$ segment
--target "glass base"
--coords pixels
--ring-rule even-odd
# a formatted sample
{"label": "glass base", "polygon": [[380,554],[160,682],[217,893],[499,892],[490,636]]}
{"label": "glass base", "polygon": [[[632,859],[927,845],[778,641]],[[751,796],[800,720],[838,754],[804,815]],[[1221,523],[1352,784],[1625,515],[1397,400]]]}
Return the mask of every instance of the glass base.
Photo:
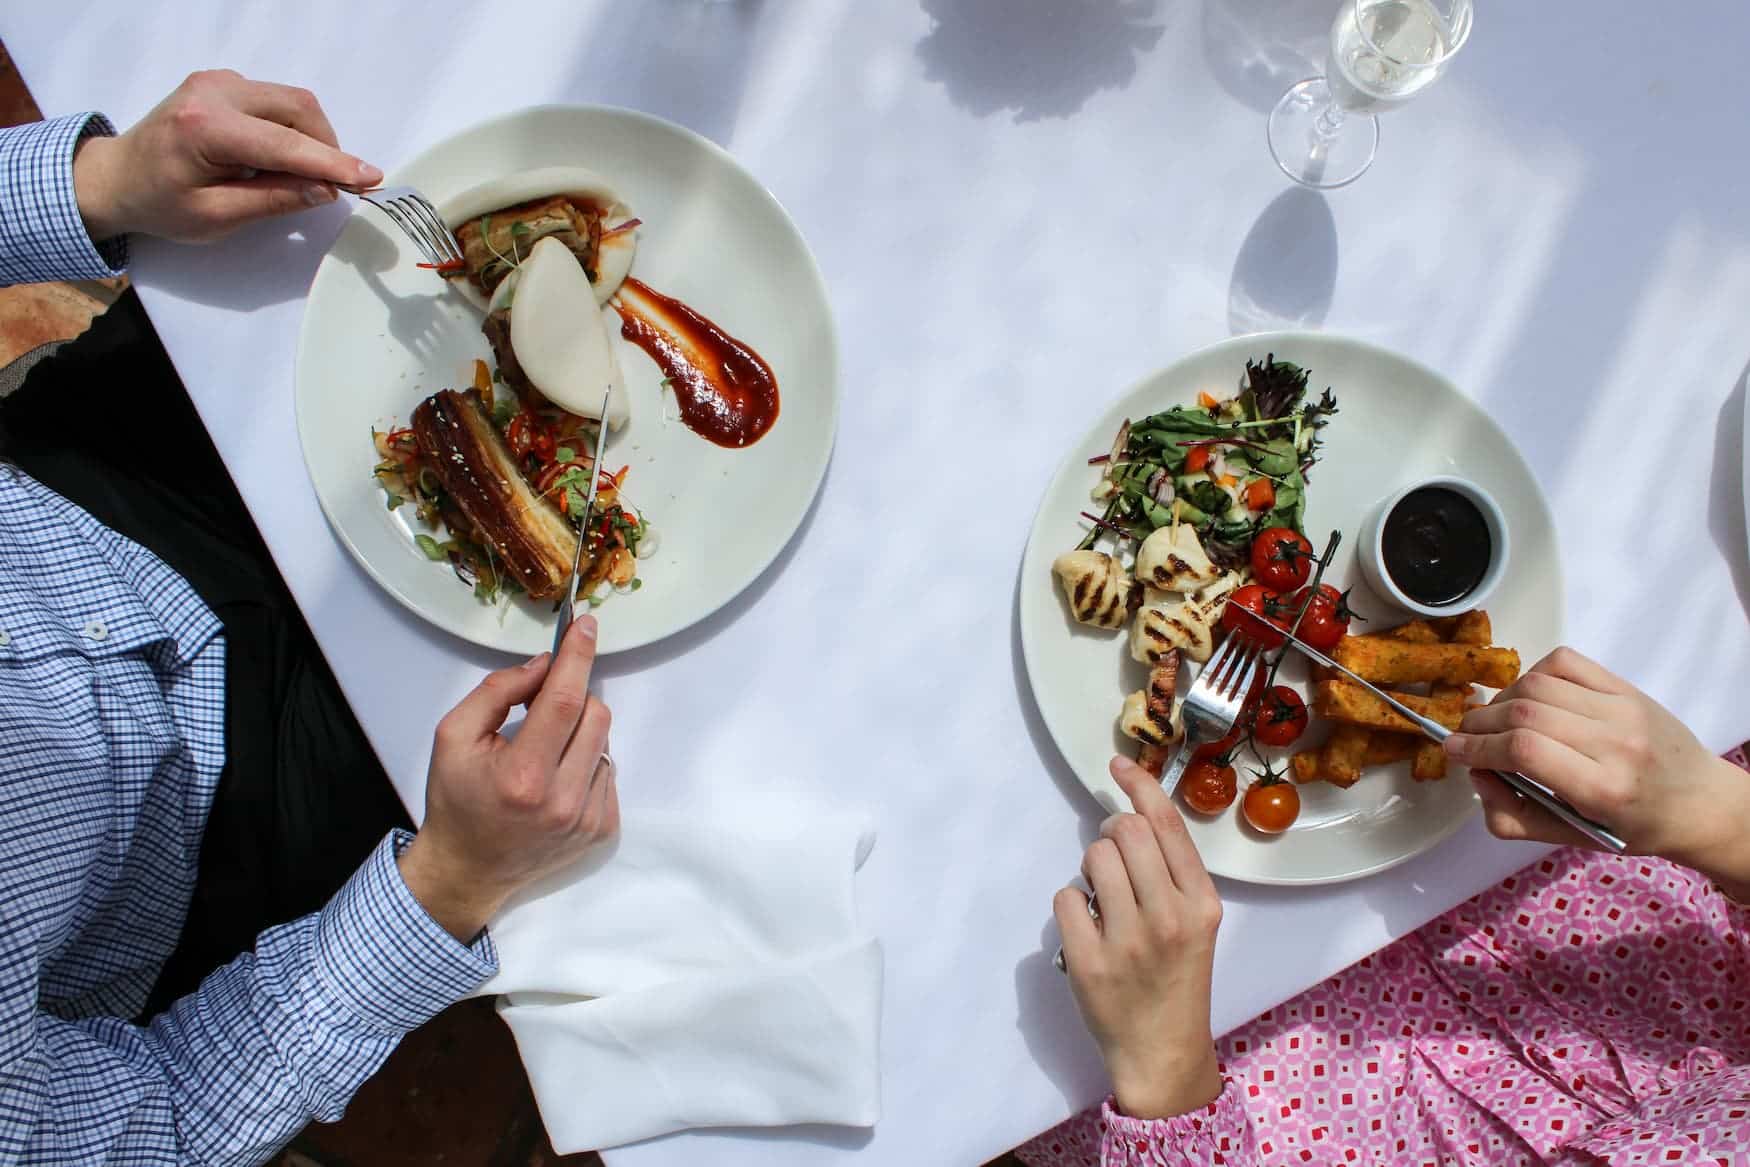
{"label": "glass base", "polygon": [[1317,189],[1332,189],[1352,183],[1366,171],[1375,157],[1379,136],[1378,121],[1372,114],[1338,111],[1339,119],[1324,118],[1327,111],[1334,108],[1329,86],[1323,77],[1301,82],[1289,90],[1276,105],[1268,120],[1268,139],[1271,152],[1280,169],[1298,184]]}

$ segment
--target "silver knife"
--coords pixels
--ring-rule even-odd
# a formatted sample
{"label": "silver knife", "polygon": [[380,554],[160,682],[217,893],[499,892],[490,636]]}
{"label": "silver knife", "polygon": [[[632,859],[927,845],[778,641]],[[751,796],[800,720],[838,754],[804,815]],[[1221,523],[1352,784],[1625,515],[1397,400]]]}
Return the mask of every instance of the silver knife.
{"label": "silver knife", "polygon": [[556,657],[575,616],[576,592],[584,546],[588,540],[591,520],[602,472],[602,462],[608,430],[606,418],[611,392],[611,387],[604,395],[598,434],[591,470],[590,484],[585,499],[574,558],[563,601],[560,607],[551,653]]}
{"label": "silver knife", "polygon": [[[1513,790],[1600,845],[1619,855],[1627,851],[1627,843],[1609,828],[1583,815],[1559,795],[1539,781],[1519,772],[1488,770]],[[1282,636],[1299,651],[1314,662],[1341,673],[1366,689],[1412,723],[1425,735],[1439,744],[1452,734],[1445,726],[1412,710],[1385,692],[1277,625],[1270,623],[1271,632]],[[1229,604],[1227,608],[1241,611],[1264,623],[1263,616],[1238,605]]]}

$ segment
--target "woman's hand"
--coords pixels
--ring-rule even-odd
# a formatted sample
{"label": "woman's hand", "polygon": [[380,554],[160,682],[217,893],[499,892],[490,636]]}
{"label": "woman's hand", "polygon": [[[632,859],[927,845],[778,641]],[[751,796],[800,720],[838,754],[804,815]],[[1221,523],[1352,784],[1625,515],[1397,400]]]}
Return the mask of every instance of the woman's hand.
{"label": "woman's hand", "polygon": [[[1636,852],[1663,856],[1709,875],[1737,897],[1750,892],[1750,775],[1711,754],[1680,721],[1643,693],[1572,649],[1558,648],[1483,708],[1470,711],[1445,746],[1450,757],[1472,768],[1519,771],[1539,779],[1585,814],[1612,827]],[[1491,831],[1499,837],[1588,846],[1586,838],[1529,802],[1521,800],[1494,776],[1472,773]]]}
{"label": "woman's hand", "polygon": [[194,73],[134,127],[114,138],[96,137],[81,141],[74,159],[74,188],[81,215],[93,240],[138,232],[185,242],[202,242],[221,237],[247,222],[334,201],[338,188],[358,189],[381,181],[381,171],[340,150],[333,129],[316,98],[308,90],[247,79],[228,69]]}
{"label": "woman's hand", "polygon": [[1082,873],[1098,898],[1099,922],[1089,915],[1087,895],[1073,887],[1060,890],[1054,901],[1069,979],[1081,1014],[1100,1048],[1121,1111],[1137,1118],[1156,1118],[1184,1113],[1215,1100],[1222,1088],[1209,1025],[1213,948],[1222,910],[1219,896],[1190,838],[1185,823],[1156,779],[1129,759],[1114,758],[1110,770],[1139,813],[1110,817],[1084,858]]}
{"label": "woman's hand", "polygon": [[[588,689],[596,649],[597,621],[581,614],[570,629],[555,659],[539,656],[525,664],[494,672],[438,723],[428,777],[425,822],[399,859],[404,881],[431,916],[461,941],[468,943],[516,890],[569,864],[617,831],[619,820],[614,767],[607,755],[610,712]],[[498,733],[514,707],[527,704],[529,714],[513,740]]]}

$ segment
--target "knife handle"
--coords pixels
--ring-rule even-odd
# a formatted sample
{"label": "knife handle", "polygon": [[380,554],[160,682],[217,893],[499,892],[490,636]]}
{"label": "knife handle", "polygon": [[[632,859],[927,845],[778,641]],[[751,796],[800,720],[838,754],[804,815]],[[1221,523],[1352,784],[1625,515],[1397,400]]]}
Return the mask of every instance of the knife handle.
{"label": "knife handle", "polygon": [[[1520,772],[1489,770],[1512,790],[1584,835],[1593,842],[1617,855],[1627,851],[1626,842],[1607,827],[1583,815],[1546,785]],[[1437,743],[1444,742],[1452,733],[1445,726],[1408,708],[1386,694],[1380,694],[1399,713],[1417,724],[1424,734]]]}
{"label": "knife handle", "polygon": [[1497,777],[1511,789],[1614,854],[1624,854],[1627,850],[1626,842],[1605,826],[1583,815],[1564,799],[1542,783],[1522,773],[1506,771],[1486,771]]}
{"label": "knife handle", "polygon": [[[560,605],[552,647],[552,656],[556,661],[567,633],[573,621],[575,601],[571,596]],[[576,584],[576,580],[572,579],[571,585],[574,590]]]}

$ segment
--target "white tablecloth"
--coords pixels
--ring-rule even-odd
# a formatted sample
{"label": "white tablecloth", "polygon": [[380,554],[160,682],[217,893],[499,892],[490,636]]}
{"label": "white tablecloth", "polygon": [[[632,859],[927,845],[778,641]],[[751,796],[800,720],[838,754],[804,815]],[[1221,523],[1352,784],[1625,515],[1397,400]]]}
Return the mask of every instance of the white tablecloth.
{"label": "white tablecloth", "polygon": [[[1023,679],[1012,616],[1016,565],[1039,493],[1068,437],[1133,380],[1196,346],[1255,326],[1314,325],[1391,345],[1448,373],[1514,434],[1554,502],[1567,570],[1570,638],[1670,703],[1718,748],[1750,732],[1750,583],[1740,489],[1742,378],[1750,348],[1750,171],[1742,61],[1750,8],[1589,0],[1482,5],[1473,40],[1438,87],[1384,122],[1379,163],[1358,185],[1324,198],[1289,188],[1265,153],[1263,111],[1308,65],[1336,0],[637,0],[633,3],[17,3],[0,14],[0,34],[48,114],[99,106],[125,125],[195,68],[221,65],[317,90],[347,147],[387,167],[477,118],[538,102],[622,103],[681,121],[726,145],[787,204],[822,261],[843,335],[845,410],[836,458],[813,516],[782,561],[729,610],[695,630],[602,667],[628,804],[737,799],[754,789],[871,813],[881,841],[862,876],[868,921],[886,940],[885,1117],[875,1132],[694,1133],[612,1153],[613,1167],[671,1164],[974,1163],[1102,1094],[1099,1066],[1049,958],[1049,895],[1070,876],[1098,818],[1042,730]],[[330,536],[305,477],[291,419],[292,357],[304,289],[343,212],[332,208],[200,252],[150,244],[137,251],[140,291],[233,474],[402,796],[417,814],[432,724],[496,659],[429,628],[377,590]],[[1322,892],[1230,887],[1216,979],[1216,1024],[1226,1029],[1395,937],[1525,861],[1474,829],[1390,875]]]}

